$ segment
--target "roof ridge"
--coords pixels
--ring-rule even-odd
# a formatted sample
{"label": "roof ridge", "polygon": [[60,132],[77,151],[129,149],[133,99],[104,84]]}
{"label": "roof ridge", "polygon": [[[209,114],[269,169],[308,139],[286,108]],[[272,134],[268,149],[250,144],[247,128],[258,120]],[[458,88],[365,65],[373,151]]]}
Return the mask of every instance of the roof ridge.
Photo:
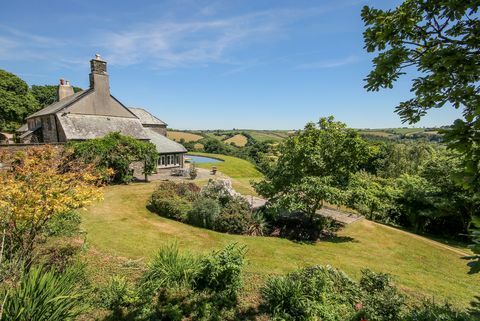
{"label": "roof ridge", "polygon": [[[26,119],[39,116],[54,114],[69,106],[80,99],[85,95],[90,93],[94,90],[92,88],[88,88],[90,89],[80,91],[72,95],[67,97],[63,100],[57,101],[28,116]],[[51,111],[47,109],[51,108],[56,105],[58,103],[58,107],[53,108]],[[48,110],[48,112],[44,111]]]}

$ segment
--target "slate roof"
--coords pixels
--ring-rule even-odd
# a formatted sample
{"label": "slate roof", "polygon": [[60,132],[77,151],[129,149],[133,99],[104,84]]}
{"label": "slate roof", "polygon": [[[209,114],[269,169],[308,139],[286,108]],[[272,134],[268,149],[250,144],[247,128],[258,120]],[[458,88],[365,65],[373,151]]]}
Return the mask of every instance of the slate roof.
{"label": "slate roof", "polygon": [[67,114],[58,117],[59,121],[64,132],[67,140],[84,140],[102,137],[111,132],[119,132],[124,135],[128,135],[137,139],[148,140],[149,137],[138,119],[134,118],[119,117],[77,114]]}
{"label": "slate roof", "polygon": [[127,107],[132,112],[139,118],[141,123],[144,125],[162,125],[166,126],[167,124],[146,110],[142,108]]}
{"label": "slate roof", "polygon": [[89,94],[94,91],[92,89],[88,89],[88,90],[78,92],[72,95],[54,103],[28,116],[27,119],[40,116],[46,115],[53,114],[68,106],[72,104],[83,97]]}
{"label": "slate roof", "polygon": [[157,150],[160,154],[167,153],[186,153],[187,151],[184,146],[171,140],[166,137],[147,127],[145,127],[144,130],[151,142],[155,145]]}

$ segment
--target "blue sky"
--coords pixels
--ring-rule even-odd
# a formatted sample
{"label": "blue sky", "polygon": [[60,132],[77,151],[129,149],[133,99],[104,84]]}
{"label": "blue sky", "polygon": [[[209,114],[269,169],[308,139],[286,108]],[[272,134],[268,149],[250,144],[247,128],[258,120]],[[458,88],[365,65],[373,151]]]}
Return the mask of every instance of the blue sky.
{"label": "blue sky", "polygon": [[[99,0],[27,1],[18,0],[2,2],[0,14],[0,68],[16,73],[30,84],[57,84],[59,78],[69,79],[72,84],[84,88],[88,87],[89,60],[98,52],[107,61],[112,94],[128,106],[145,107],[167,122],[171,128],[187,129],[240,128],[265,129],[300,129],[307,122],[329,114],[355,128],[376,128],[404,126],[393,110],[399,102],[410,97],[410,80],[405,78],[398,82],[394,89],[371,93],[365,92],[363,80],[371,68],[372,57],[363,50],[361,7],[367,5],[383,8],[393,8],[400,1],[310,0],[245,0],[205,1],[183,0],[161,1],[107,1]],[[433,111],[416,126],[448,125],[462,114],[457,110],[448,108]]]}

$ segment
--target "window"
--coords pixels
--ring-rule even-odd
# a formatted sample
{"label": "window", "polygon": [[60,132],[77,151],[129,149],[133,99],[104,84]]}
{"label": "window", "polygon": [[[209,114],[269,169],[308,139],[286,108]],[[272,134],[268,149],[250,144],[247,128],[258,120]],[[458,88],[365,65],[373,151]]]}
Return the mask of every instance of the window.
{"label": "window", "polygon": [[159,166],[165,166],[165,156],[160,156],[159,160],[158,161]]}

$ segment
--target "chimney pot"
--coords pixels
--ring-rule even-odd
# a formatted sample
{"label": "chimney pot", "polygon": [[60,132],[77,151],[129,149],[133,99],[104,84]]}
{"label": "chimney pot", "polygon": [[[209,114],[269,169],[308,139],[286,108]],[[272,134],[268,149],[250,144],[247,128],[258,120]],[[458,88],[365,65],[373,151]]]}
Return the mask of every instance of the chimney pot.
{"label": "chimney pot", "polygon": [[66,85],[69,86],[70,86],[70,81],[68,80],[66,80]]}
{"label": "chimney pot", "polygon": [[95,53],[95,59],[97,60],[101,60],[101,55],[97,53],[96,55]]}
{"label": "chimney pot", "polygon": [[60,85],[64,85],[64,80],[62,77],[60,80]]}

